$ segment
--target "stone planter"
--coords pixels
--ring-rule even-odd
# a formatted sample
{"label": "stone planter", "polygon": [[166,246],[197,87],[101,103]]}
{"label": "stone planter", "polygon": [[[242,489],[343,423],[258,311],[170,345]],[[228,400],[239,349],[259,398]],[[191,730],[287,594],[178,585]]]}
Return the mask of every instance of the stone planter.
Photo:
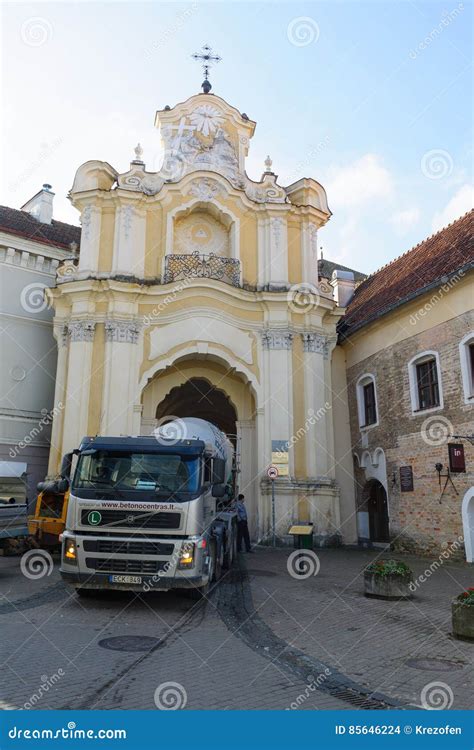
{"label": "stone planter", "polygon": [[452,630],[454,637],[464,640],[474,641],[474,606],[472,605],[464,604],[457,599],[452,602]]}
{"label": "stone planter", "polygon": [[396,574],[390,574],[383,576],[365,571],[364,578],[365,596],[386,599],[406,599],[411,598],[412,594],[409,585],[412,581],[412,575],[409,573],[404,575]]}

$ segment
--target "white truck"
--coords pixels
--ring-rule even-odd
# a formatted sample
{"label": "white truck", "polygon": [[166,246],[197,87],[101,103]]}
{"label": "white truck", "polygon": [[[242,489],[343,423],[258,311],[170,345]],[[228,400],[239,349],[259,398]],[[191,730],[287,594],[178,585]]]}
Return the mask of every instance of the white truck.
{"label": "white truck", "polygon": [[[61,491],[70,490],[65,530],[62,536],[61,576],[83,596],[95,594],[102,589],[153,591],[183,588],[196,598],[202,597],[220,576],[222,567],[231,565],[236,553],[237,517],[231,507],[236,481],[236,472],[233,446],[227,436],[210,423],[195,417],[169,421],[151,436],[85,437],[79,448],[63,458],[59,483]],[[78,457],[75,470],[71,471],[74,455]]]}

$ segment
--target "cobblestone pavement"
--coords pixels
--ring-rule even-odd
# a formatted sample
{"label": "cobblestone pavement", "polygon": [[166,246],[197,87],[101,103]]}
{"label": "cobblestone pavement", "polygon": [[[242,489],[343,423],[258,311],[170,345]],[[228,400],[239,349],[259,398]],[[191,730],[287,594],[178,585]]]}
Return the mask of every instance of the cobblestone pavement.
{"label": "cobblestone pavement", "polygon": [[[412,602],[391,602],[367,599],[363,597],[361,571],[376,553],[344,550],[319,550],[320,572],[303,580],[293,578],[286,569],[290,550],[257,549],[253,556],[240,556],[239,565],[226,573],[207,601],[196,603],[177,593],[138,595],[108,592],[98,599],[80,599],[61,582],[57,568],[47,577],[32,581],[21,575],[19,558],[0,558],[0,617],[1,639],[0,708],[156,709],[156,703],[179,700],[187,709],[313,709],[398,708],[420,705],[422,688],[431,683],[442,682],[453,697],[452,708],[465,708],[470,704],[469,663],[474,646],[450,638],[450,601],[456,593],[470,583],[471,573],[468,566],[444,564],[421,586]],[[131,636],[154,638],[144,651],[129,651],[126,641],[111,642],[122,651],[104,647],[104,639]],[[411,659],[436,659],[428,672],[408,663]],[[431,561],[407,558],[417,574],[427,568]]]}

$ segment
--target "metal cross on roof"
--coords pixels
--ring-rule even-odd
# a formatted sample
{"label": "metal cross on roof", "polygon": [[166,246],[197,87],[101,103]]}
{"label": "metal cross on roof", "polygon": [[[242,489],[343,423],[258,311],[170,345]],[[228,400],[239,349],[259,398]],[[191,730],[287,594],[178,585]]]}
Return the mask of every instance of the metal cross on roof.
{"label": "metal cross on roof", "polygon": [[222,58],[217,54],[213,54],[212,48],[208,45],[204,45],[201,49],[201,53],[193,53],[192,58],[197,61],[202,61],[202,65],[205,77],[202,85],[203,93],[209,93],[212,87],[209,81],[209,70],[212,65],[219,62]]}

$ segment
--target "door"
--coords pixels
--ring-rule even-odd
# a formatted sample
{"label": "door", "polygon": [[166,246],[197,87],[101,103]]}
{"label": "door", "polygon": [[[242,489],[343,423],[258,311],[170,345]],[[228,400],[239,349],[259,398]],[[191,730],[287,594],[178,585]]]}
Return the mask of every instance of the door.
{"label": "door", "polygon": [[390,541],[389,530],[389,522],[387,496],[386,492],[382,484],[379,481],[375,480],[371,482],[368,501],[370,539],[374,542],[379,542],[386,543]]}

